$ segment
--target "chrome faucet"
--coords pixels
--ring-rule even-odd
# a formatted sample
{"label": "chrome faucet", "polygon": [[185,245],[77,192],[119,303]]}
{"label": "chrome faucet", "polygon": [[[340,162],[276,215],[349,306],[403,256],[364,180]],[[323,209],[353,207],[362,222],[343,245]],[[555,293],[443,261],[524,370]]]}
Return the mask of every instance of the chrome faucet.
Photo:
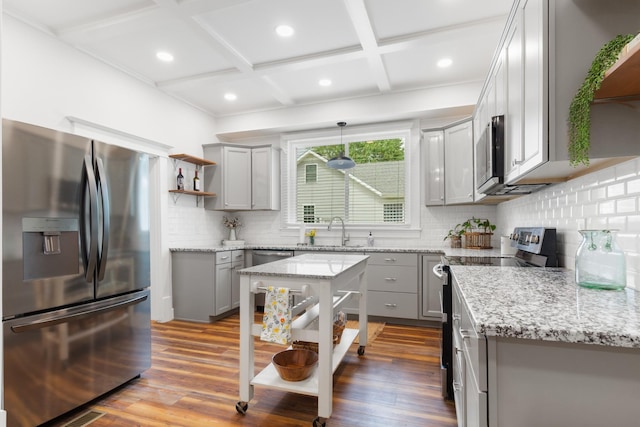
{"label": "chrome faucet", "polygon": [[342,246],[346,246],[346,244],[349,240],[349,235],[345,233],[345,227],[344,222],[342,218],[338,216],[334,216],[331,220],[328,226],[328,231],[331,231],[331,228],[333,223],[336,219],[340,221],[341,223],[342,234],[341,236],[342,242]]}

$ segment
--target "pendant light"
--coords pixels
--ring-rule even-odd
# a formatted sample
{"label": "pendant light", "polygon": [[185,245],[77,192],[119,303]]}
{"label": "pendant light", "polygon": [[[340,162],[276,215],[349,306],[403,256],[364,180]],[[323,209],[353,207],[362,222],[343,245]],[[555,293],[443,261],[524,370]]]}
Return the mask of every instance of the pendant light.
{"label": "pendant light", "polygon": [[[355,167],[355,162],[350,158],[344,155],[344,152],[341,152],[340,155],[331,159],[327,163],[328,168],[340,169],[349,169]],[[342,130],[345,125],[346,127],[346,122],[338,122],[337,124],[340,128],[340,141],[342,145]]]}

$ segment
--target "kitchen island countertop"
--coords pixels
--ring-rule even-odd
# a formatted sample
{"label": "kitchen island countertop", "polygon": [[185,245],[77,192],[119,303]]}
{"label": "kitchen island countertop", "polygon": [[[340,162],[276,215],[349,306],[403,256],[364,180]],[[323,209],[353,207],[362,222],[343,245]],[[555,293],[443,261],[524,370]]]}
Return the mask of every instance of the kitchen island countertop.
{"label": "kitchen island countertop", "polygon": [[629,288],[619,291],[600,290],[583,288],[576,284],[574,271],[561,268],[527,268],[505,267],[450,266],[472,318],[474,329],[479,333],[491,336],[562,342],[595,344],[618,347],[640,348],[640,293]]}

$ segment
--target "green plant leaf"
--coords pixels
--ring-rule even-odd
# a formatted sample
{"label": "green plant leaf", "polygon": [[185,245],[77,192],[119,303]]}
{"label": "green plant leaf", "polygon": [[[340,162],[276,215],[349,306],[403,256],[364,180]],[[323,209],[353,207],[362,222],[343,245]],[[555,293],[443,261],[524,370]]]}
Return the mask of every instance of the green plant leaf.
{"label": "green plant leaf", "polygon": [[605,73],[616,61],[622,48],[636,36],[630,34],[625,35],[618,35],[603,46],[595,57],[582,85],[578,90],[570,106],[569,113],[569,142],[568,149],[570,164],[575,167],[581,164],[589,165],[590,131],[590,113],[595,91],[599,89]]}

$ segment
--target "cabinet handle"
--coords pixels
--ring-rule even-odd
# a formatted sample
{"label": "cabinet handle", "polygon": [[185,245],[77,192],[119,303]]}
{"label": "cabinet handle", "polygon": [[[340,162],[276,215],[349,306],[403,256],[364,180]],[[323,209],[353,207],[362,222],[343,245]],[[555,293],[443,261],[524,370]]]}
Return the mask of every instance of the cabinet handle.
{"label": "cabinet handle", "polygon": [[220,256],[221,260],[225,260],[229,258],[229,256],[221,256],[221,258]]}
{"label": "cabinet handle", "polygon": [[394,277],[389,277],[385,278],[385,282],[386,281],[394,282],[398,280]]}
{"label": "cabinet handle", "polygon": [[385,262],[395,262],[398,261],[394,258],[385,258]]}
{"label": "cabinet handle", "polygon": [[463,350],[461,348],[457,347],[455,347],[455,353],[456,355],[460,353],[463,353]]}
{"label": "cabinet handle", "polygon": [[383,304],[386,306],[384,307],[392,308],[396,308],[397,306],[397,304],[387,303]]}
{"label": "cabinet handle", "polygon": [[520,165],[521,164],[525,162],[514,158],[512,162],[512,166]]}
{"label": "cabinet handle", "polygon": [[459,382],[455,381],[453,381],[453,388],[455,392],[458,392],[462,390],[462,386]]}
{"label": "cabinet handle", "polygon": [[461,318],[460,314],[452,314],[452,319],[455,321],[459,321]]}
{"label": "cabinet handle", "polygon": [[470,335],[469,330],[460,328],[459,331],[459,332],[463,339],[466,339],[470,337]]}

